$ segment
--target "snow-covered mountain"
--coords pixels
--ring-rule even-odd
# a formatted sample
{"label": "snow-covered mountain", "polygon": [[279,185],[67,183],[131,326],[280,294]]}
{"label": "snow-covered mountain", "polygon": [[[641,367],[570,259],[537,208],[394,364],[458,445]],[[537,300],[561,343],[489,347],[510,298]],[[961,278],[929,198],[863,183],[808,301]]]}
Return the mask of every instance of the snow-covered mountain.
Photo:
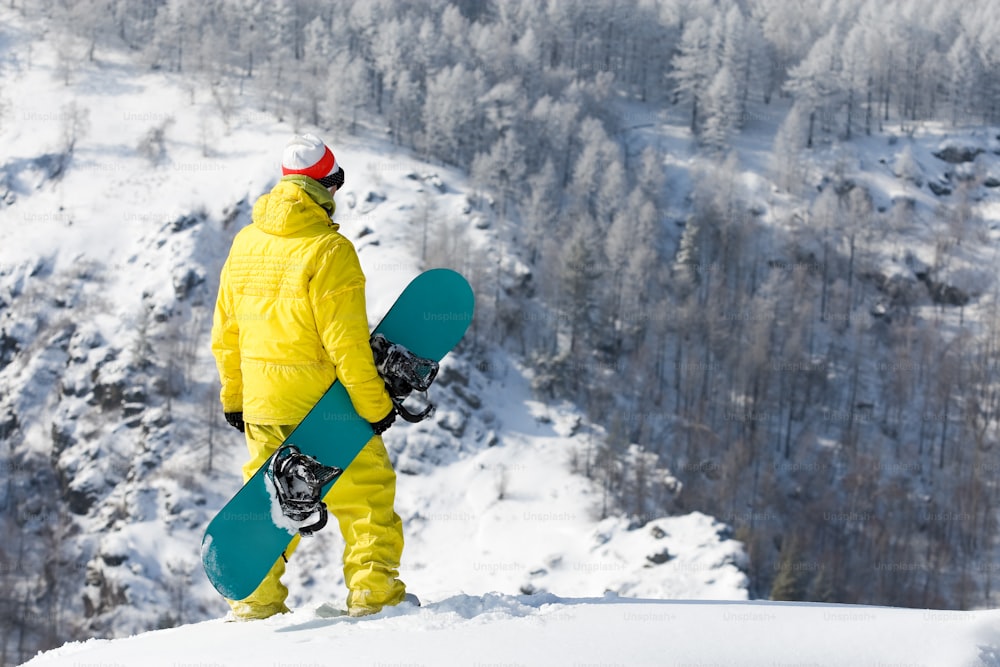
{"label": "snow-covered mountain", "polygon": [[[227,607],[204,578],[198,556],[202,530],[211,516],[238,487],[243,440],[220,419],[215,368],[207,347],[216,280],[231,238],[248,220],[250,204],[276,180],[278,155],[294,128],[250,108],[223,123],[208,92],[178,77],[142,71],[110,55],[75,69],[69,81],[60,76],[55,52],[35,47],[26,61],[17,56],[32,37],[15,12],[4,12],[4,121],[0,126],[0,400],[6,542],[2,548],[4,586],[11,592],[5,618],[19,618],[20,649],[6,648],[8,661],[30,646],[56,645],[69,638],[118,636],[222,616]],[[528,370],[508,354],[478,342],[474,327],[460,351],[447,359],[433,395],[440,408],[432,423],[394,427],[385,438],[401,472],[398,507],[408,531],[402,576],[427,603],[484,593],[595,596],[610,592],[627,596],[746,599],[745,554],[727,526],[701,513],[658,518],[641,526],[605,513],[606,500],[594,481],[572,471],[572,460],[586,458],[602,433],[569,404],[547,405],[533,400]],[[356,244],[369,281],[369,314],[376,322],[408,280],[434,261],[450,263],[475,279],[487,269],[473,264],[503,243],[496,231],[476,222],[477,209],[464,175],[414,160],[374,136],[352,137],[321,127],[348,173],[335,218]],[[287,576],[296,609],[342,599],[338,536],[327,530],[298,551]],[[467,227],[473,248],[449,249],[448,225]],[[537,602],[488,597],[482,604],[531,609]],[[510,255],[498,265],[517,284],[520,267]],[[652,468],[652,483],[676,486],[668,470]]]}
{"label": "snow-covered mountain", "polygon": [[[0,6],[0,475],[1,488],[0,625],[5,631],[0,662],[16,661],[70,638],[111,637],[194,623],[129,640],[73,644],[37,659],[40,664],[125,663],[155,654],[167,662],[326,662],[309,650],[336,644],[342,655],[383,664],[891,664],[996,665],[995,614],[750,603],[750,582],[781,580],[788,596],[906,596],[928,605],[973,607],[993,599],[997,400],[995,257],[1000,225],[998,131],[925,122],[839,143],[820,133],[813,152],[797,151],[785,99],[747,120],[728,161],[706,155],[687,130],[687,108],[625,110],[637,123],[620,134],[627,162],[651,145],[668,182],[666,210],[654,212],[673,257],[669,299],[639,303],[615,322],[624,339],[643,322],[646,341],[619,340],[622,349],[649,344],[654,408],[636,401],[617,421],[645,450],[587,421],[579,409],[531,390],[565,378],[493,345],[477,321],[459,352],[449,357],[433,395],[441,407],[433,424],[393,427],[386,438],[401,475],[398,504],[408,530],[402,575],[426,606],[362,621],[319,618],[313,609],[342,600],[338,536],[327,530],[300,548],[288,569],[294,615],[253,626],[220,623],[225,606],[201,573],[198,550],[202,528],[238,485],[243,442],[221,419],[207,337],[218,270],[254,199],[275,181],[280,149],[293,131],[315,129],[334,146],[349,175],[336,214],[368,273],[370,315],[375,322],[406,282],[424,267],[448,263],[473,279],[483,311],[507,306],[521,338],[534,322],[562,320],[567,312],[534,312],[532,270],[519,256],[517,221],[497,225],[492,193],[480,191],[459,171],[418,161],[379,132],[297,127],[190,78],[145,69],[110,49],[68,68],[61,34]],[[609,482],[616,474],[636,485],[629,520],[617,515]],[[610,377],[621,368],[589,358],[574,370]],[[401,643],[364,643],[370,631],[392,630]],[[599,451],[614,437],[622,450],[595,468]],[[556,255],[577,268],[588,268],[587,255]],[[171,652],[167,646],[213,646],[212,650]]]}

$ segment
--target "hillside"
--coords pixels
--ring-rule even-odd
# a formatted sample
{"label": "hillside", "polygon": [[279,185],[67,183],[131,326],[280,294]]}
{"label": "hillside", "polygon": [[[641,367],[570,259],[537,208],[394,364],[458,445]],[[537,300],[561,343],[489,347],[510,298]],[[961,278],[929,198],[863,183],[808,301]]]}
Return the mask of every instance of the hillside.
{"label": "hillside", "polygon": [[[220,617],[227,607],[205,578],[198,557],[202,530],[237,486],[245,445],[219,414],[216,371],[207,346],[216,281],[232,235],[248,222],[249,207],[277,178],[277,157],[294,128],[251,107],[224,124],[209,93],[190,88],[182,77],[140,70],[111,55],[76,71],[69,84],[56,75],[57,56],[39,48],[28,64],[12,56],[31,33],[14,15],[4,24],[6,105],[0,166],[0,428],[6,540],[2,550],[6,638],[0,662],[19,662],[41,648],[84,637],[112,637]],[[619,515],[595,481],[572,471],[572,460],[588,458],[603,432],[569,403],[535,401],[526,366],[485,338],[478,321],[461,350],[447,360],[432,394],[440,407],[433,423],[396,426],[385,436],[400,475],[398,509],[407,525],[405,579],[427,602],[492,591],[601,596],[608,590],[631,596],[746,599],[745,554],[727,526],[699,512],[637,523]],[[368,279],[369,316],[376,322],[401,289],[421,268],[445,263],[464,271],[485,291],[483,260],[497,244],[497,230],[477,223],[476,198],[460,171],[424,163],[378,138],[322,131],[349,173],[335,218],[356,245]],[[343,599],[339,536],[328,530],[299,550],[287,576],[296,609]],[[676,489],[676,481],[665,468],[651,468],[650,489]],[[500,271],[516,285],[518,264],[509,257]],[[470,230],[460,240],[450,231],[459,225]]]}
{"label": "hillside", "polygon": [[[452,266],[470,277],[477,294],[477,318],[463,346],[449,358],[434,393],[442,408],[432,424],[391,429],[387,440],[401,475],[399,507],[409,527],[404,576],[433,612],[494,592],[532,608],[556,596],[815,601],[935,609],[983,609],[995,605],[1000,455],[1000,292],[994,268],[1000,246],[1000,130],[997,125],[994,12],[981,0],[950,10],[932,0],[849,0],[811,12],[780,0],[756,0],[733,7],[701,0],[592,4],[571,13],[560,3],[516,3],[302,0],[291,14],[229,0],[216,6],[172,0],[93,11],[90,4],[11,3],[0,7],[0,438],[0,569],[3,664],[73,639],[118,636],[218,618],[226,609],[204,580],[196,554],[202,526],[237,486],[243,444],[221,419],[207,341],[216,277],[230,240],[276,177],[276,156],[291,133],[313,129],[333,144],[349,175],[336,214],[369,275],[369,315],[375,322],[407,280],[427,266]],[[298,553],[289,571],[293,606],[302,613],[343,594],[329,555],[340,551],[336,535],[324,533]],[[911,630],[919,617],[891,610]]]}

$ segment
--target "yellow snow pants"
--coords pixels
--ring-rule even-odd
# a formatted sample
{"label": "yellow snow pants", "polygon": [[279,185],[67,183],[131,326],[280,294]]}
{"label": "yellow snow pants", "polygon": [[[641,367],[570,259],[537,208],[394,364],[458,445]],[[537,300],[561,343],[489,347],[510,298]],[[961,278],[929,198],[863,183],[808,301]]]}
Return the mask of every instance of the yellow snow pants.
{"label": "yellow snow pants", "polygon": [[[402,522],[394,510],[396,477],[381,436],[374,436],[345,471],[324,499],[331,515],[337,519],[345,544],[343,559],[344,580],[348,589],[347,604],[349,613],[355,616],[378,612],[382,607],[398,604],[405,597],[405,584],[397,578],[403,545]],[[289,590],[279,581],[285,570],[285,563],[298,544],[300,537],[295,535],[282,557],[278,559],[263,581],[251,595],[240,601],[228,600],[235,616],[242,618],[263,618],[288,611],[285,602]],[[251,459],[242,467],[244,484],[288,436],[295,427],[246,424],[246,439]]]}

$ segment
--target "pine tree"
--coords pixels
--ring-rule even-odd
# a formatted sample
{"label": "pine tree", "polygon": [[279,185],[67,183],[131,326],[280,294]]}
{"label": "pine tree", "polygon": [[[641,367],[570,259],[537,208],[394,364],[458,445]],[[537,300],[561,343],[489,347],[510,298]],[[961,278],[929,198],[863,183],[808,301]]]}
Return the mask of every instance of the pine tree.
{"label": "pine tree", "polygon": [[804,182],[805,174],[805,163],[802,153],[806,146],[807,120],[808,112],[801,104],[796,103],[789,112],[776,133],[772,149],[771,160],[771,167],[775,180],[779,186],[794,194],[798,194]]}
{"label": "pine tree", "polygon": [[[747,115],[751,82],[756,69],[755,44],[761,36],[755,31],[756,23],[745,17],[739,7],[734,4],[724,16],[724,33],[721,60],[721,69],[727,69],[732,80],[732,97],[729,102],[733,115],[733,128],[742,129]],[[716,105],[721,101],[716,99]]]}
{"label": "pine tree", "polygon": [[[855,126],[863,117],[866,134],[870,134],[871,92],[870,88],[873,78],[871,68],[870,55],[865,51],[867,25],[855,24],[845,38],[842,52],[843,84],[846,94],[845,138],[850,141]],[[865,107],[864,112],[860,111],[863,103]]]}
{"label": "pine tree", "polygon": [[676,82],[676,90],[691,107],[691,116],[690,129],[693,134],[699,133],[701,118],[701,105],[716,69],[715,55],[711,49],[709,24],[699,16],[685,26],[678,48],[678,53],[674,58],[672,64],[674,70],[671,76]]}
{"label": "pine tree", "polygon": [[951,123],[955,125],[969,118],[973,109],[982,108],[977,97],[982,79],[981,74],[981,63],[978,56],[971,46],[966,35],[963,31],[958,36],[947,53],[946,62],[951,78],[951,83],[948,90],[951,109]]}
{"label": "pine tree", "polygon": [[702,142],[713,149],[721,151],[729,145],[731,137],[739,127],[742,114],[739,101],[739,90],[736,81],[733,77],[728,66],[724,66],[717,72],[705,94],[705,122],[701,137]]}
{"label": "pine tree", "polygon": [[345,51],[334,57],[326,80],[327,102],[325,110],[331,122],[338,125],[346,124],[347,132],[354,134],[357,130],[359,112],[366,107],[369,99],[369,84],[365,63],[359,58],[353,57]]}
{"label": "pine tree", "polygon": [[547,240],[553,242],[559,237],[556,229],[558,213],[560,209],[562,192],[554,164],[550,155],[541,170],[526,178],[529,194],[522,211],[526,226],[525,242],[527,247],[529,261],[532,265],[536,265],[545,248]]}
{"label": "pine tree", "polygon": [[536,140],[537,150],[530,151],[526,157],[528,169],[537,169],[542,159],[552,159],[558,155],[559,162],[554,163],[563,188],[569,183],[572,174],[574,145],[579,133],[579,120],[582,114],[578,103],[572,100],[563,101],[546,95],[536,101],[529,114],[530,119],[537,128],[531,137]]}
{"label": "pine tree", "polygon": [[786,89],[795,96],[796,103],[801,105],[809,113],[809,121],[806,146],[812,147],[815,134],[817,120],[819,120],[822,128],[827,129],[840,104],[843,93],[842,75],[842,66],[840,52],[841,38],[838,31],[835,27],[826,35],[818,40],[809,51],[809,55],[799,64],[790,70]]}
{"label": "pine tree", "polygon": [[786,544],[781,550],[781,556],[776,565],[777,572],[772,582],[769,599],[776,601],[800,601],[805,599],[807,588],[803,574],[804,570],[801,561],[801,551],[795,538],[786,540]]}
{"label": "pine tree", "polygon": [[477,127],[478,113],[478,100],[482,95],[484,86],[481,73],[468,70],[462,63],[442,70],[429,78],[423,112],[424,138],[423,144],[427,154],[452,164],[468,166],[481,145],[481,133]]}
{"label": "pine tree", "polygon": [[567,241],[562,257],[560,276],[563,318],[568,324],[569,343],[566,350],[573,359],[585,358],[592,349],[591,338],[598,332],[598,328],[594,326],[599,296],[597,290],[600,278],[604,275],[601,259],[597,250],[593,245],[593,236],[582,224],[576,233]]}

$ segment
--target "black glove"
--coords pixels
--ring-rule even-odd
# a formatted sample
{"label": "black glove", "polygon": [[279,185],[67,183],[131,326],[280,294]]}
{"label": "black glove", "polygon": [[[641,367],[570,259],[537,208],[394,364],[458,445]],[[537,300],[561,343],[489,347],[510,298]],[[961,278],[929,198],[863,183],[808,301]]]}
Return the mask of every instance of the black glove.
{"label": "black glove", "polygon": [[394,406],[385,417],[377,422],[370,424],[375,435],[380,435],[386,431],[392,424],[395,420],[396,416],[396,410]]}
{"label": "black glove", "polygon": [[242,410],[237,412],[225,412],[224,415],[227,422],[233,427],[242,433],[245,433],[245,424],[243,418],[243,414]]}

